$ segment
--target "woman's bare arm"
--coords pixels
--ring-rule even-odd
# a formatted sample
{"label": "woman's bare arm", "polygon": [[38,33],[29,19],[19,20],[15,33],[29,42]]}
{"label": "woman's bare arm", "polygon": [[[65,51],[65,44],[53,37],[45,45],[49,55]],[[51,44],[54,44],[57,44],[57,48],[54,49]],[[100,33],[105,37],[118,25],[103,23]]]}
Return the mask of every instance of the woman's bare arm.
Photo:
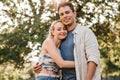
{"label": "woman's bare arm", "polygon": [[56,45],[55,47],[55,43],[51,40],[46,40],[43,45],[43,46],[47,51],[47,52],[55,62],[60,68],[74,68],[75,66],[75,65],[74,61],[63,60],[63,59],[58,51]]}

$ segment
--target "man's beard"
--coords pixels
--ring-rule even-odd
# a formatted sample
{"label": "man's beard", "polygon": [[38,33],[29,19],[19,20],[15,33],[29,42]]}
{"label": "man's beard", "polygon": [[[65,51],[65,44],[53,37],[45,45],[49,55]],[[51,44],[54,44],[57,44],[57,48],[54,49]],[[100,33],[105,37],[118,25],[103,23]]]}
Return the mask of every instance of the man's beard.
{"label": "man's beard", "polygon": [[68,27],[73,25],[74,21],[68,24],[66,24],[64,25]]}

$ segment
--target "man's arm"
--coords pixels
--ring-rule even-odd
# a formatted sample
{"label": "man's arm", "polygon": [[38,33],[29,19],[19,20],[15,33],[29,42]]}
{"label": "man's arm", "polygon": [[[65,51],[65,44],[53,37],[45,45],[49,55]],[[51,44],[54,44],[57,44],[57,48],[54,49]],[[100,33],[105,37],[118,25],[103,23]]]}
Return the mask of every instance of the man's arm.
{"label": "man's arm", "polygon": [[41,72],[42,68],[38,62],[33,66],[33,71],[37,74],[39,74]]}
{"label": "man's arm", "polygon": [[93,62],[91,61],[90,60],[87,64],[87,71],[86,75],[85,80],[92,80],[93,77],[96,70],[97,65]]}
{"label": "man's arm", "polygon": [[100,53],[98,47],[98,43],[97,39],[95,35],[92,31],[93,30],[88,29],[87,33],[86,31],[85,42],[86,43],[85,46],[86,44],[85,50],[86,50],[87,64],[87,72],[85,78],[85,80],[92,80],[94,75],[96,71],[96,69],[99,65],[100,57]]}

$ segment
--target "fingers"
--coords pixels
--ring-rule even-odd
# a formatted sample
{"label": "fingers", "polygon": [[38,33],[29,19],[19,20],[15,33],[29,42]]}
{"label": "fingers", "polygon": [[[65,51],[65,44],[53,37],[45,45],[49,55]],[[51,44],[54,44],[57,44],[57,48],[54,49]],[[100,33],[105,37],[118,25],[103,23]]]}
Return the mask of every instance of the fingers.
{"label": "fingers", "polygon": [[39,66],[41,65],[37,62],[34,66],[33,68],[34,72],[38,74],[39,73],[41,72],[42,68],[42,66]]}

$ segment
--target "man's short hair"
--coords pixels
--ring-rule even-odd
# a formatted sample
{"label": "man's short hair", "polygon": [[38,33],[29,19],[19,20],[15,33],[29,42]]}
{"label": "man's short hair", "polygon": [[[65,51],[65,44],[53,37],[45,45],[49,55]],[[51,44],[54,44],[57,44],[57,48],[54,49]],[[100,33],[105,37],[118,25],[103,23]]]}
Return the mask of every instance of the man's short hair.
{"label": "man's short hair", "polygon": [[63,7],[67,6],[71,8],[70,9],[74,12],[75,10],[73,4],[69,2],[63,2],[59,4],[58,7],[58,13],[59,11],[59,10],[62,6]]}

